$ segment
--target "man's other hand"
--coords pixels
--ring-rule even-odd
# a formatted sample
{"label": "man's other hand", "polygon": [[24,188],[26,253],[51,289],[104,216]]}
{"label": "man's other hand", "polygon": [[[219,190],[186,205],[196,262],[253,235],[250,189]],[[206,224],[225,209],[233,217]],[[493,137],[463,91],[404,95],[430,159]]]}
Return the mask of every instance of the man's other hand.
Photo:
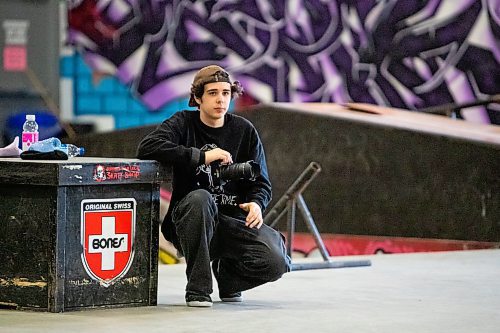
{"label": "man's other hand", "polygon": [[253,202],[248,202],[250,203],[243,203],[239,205],[240,208],[247,212],[248,212],[248,214],[246,218],[245,225],[249,227],[249,228],[253,228],[255,227],[259,230],[262,225],[263,221],[261,208],[260,207],[257,203]]}

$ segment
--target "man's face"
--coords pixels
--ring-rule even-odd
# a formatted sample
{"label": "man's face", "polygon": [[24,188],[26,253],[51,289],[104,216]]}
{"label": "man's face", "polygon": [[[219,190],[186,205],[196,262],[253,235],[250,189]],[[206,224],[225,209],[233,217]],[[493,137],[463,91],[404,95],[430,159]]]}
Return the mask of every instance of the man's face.
{"label": "man's face", "polygon": [[201,113],[202,120],[206,120],[211,123],[219,121],[224,118],[224,116],[227,112],[231,99],[231,85],[226,82],[215,82],[211,83],[205,84],[204,88],[204,92],[201,98],[196,98],[197,103],[198,102]]}

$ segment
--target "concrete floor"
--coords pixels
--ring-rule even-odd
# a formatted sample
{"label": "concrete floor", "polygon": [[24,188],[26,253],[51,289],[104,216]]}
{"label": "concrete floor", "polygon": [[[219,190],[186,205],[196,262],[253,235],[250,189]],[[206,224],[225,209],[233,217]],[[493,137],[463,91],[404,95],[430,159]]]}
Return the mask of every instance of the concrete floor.
{"label": "concrete floor", "polygon": [[302,333],[325,332],[423,332],[427,333],[462,332],[500,332],[500,250],[470,251],[382,255],[365,257],[336,257],[334,261],[370,259],[373,266],[367,267],[298,271],[286,274],[281,280],[244,292],[245,302],[237,304],[219,303],[215,292],[213,299],[217,300],[212,308],[187,308],[184,303],[185,265],[161,265],[159,272],[159,305],[155,307],[92,310],[57,314],[9,310],[0,310],[0,333],[38,332],[108,332],[112,333],[185,332],[298,332]]}

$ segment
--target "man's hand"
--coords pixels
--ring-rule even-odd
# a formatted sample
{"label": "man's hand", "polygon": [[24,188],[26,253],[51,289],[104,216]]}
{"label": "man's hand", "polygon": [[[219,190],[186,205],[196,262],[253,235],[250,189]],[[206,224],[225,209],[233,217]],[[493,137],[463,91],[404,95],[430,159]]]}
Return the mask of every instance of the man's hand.
{"label": "man's hand", "polygon": [[253,202],[248,202],[250,203],[243,203],[239,205],[239,207],[248,213],[245,224],[247,226],[250,228],[254,228],[255,227],[259,230],[262,225],[263,221],[261,208],[260,207],[257,203]]}
{"label": "man's hand", "polygon": [[208,165],[213,162],[219,160],[221,161],[221,164],[231,164],[233,163],[231,154],[228,152],[219,148],[216,148],[205,152],[205,164]]}

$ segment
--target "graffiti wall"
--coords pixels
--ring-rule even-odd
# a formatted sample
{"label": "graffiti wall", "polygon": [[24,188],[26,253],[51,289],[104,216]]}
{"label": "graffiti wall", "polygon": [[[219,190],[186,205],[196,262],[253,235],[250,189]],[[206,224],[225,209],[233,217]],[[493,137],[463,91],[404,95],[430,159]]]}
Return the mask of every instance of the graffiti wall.
{"label": "graffiti wall", "polygon": [[[418,1],[388,0],[344,1],[326,0],[230,0],[208,1],[152,0],[71,0],[68,9],[68,42],[77,47],[86,62],[97,75],[113,75],[132,90],[150,110],[155,110],[172,101],[187,96],[192,77],[199,67],[215,63],[227,68],[235,78],[241,81],[251,99],[257,102],[287,101],[298,102],[364,102],[415,110],[451,102],[464,103],[500,94],[500,3],[496,0],[440,0]],[[496,103],[463,111],[462,116],[471,121],[500,123],[500,107]]]}

